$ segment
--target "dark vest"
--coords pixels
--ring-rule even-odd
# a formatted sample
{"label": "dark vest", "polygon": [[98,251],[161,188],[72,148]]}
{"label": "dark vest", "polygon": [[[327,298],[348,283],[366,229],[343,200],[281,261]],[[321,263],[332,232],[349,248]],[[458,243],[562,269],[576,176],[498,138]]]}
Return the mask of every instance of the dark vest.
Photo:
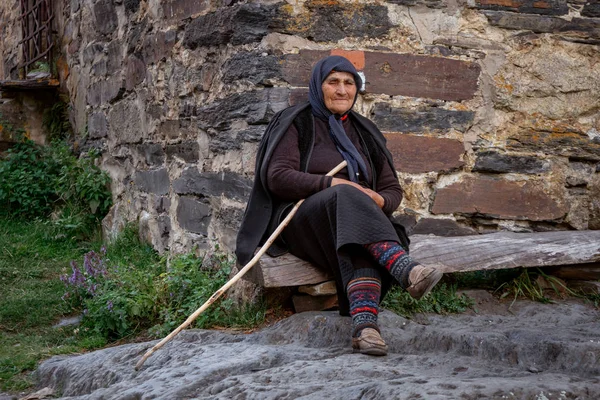
{"label": "dark vest", "polygon": [[[264,243],[293,206],[294,202],[283,202],[272,196],[267,188],[267,170],[271,155],[282,137],[293,123],[297,129],[300,154],[300,169],[306,172],[315,140],[314,118],[309,103],[301,105],[290,107],[276,114],[268,126],[262,139],[257,153],[254,183],[242,222],[238,234],[236,245],[236,255],[240,264],[245,265],[250,261],[257,247]],[[363,150],[368,157],[371,164],[372,176],[372,189],[376,190],[377,175],[381,170],[383,163],[387,161],[395,172],[391,155],[385,146],[385,138],[372,122],[356,113],[351,111],[349,115],[361,139]],[[407,249],[410,242],[403,226],[392,221],[403,246]],[[269,248],[268,254],[275,256],[283,254],[287,251],[282,241],[278,241]]]}

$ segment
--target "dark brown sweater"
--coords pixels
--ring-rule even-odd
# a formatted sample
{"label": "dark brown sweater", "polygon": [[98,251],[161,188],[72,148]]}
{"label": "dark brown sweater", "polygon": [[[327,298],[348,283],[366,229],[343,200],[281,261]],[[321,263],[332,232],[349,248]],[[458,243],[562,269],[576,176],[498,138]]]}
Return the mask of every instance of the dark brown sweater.
{"label": "dark brown sweater", "polygon": [[[300,171],[300,153],[298,141],[298,133],[296,127],[292,124],[275,149],[269,164],[267,175],[267,184],[270,191],[282,200],[299,200],[307,197],[330,186],[332,178],[324,176],[343,160],[330,137],[327,122],[315,117],[315,141],[306,173]],[[402,199],[402,190],[388,163],[383,161],[383,167],[377,177],[376,190],[384,199],[383,213],[389,215],[398,208]],[[356,131],[353,123],[348,118],[343,125],[348,136],[362,156],[369,170],[369,177],[373,177],[369,161],[360,143],[360,138]],[[346,167],[341,172],[335,175],[336,178],[349,179]],[[372,182],[361,182],[361,186],[370,187]]]}

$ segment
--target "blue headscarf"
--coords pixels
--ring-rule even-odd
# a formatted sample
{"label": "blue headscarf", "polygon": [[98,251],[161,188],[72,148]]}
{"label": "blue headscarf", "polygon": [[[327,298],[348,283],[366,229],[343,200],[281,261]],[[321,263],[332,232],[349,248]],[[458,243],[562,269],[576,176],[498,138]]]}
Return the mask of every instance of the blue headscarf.
{"label": "blue headscarf", "polygon": [[343,115],[333,114],[325,105],[322,87],[323,82],[332,71],[351,73],[354,77],[357,90],[352,106],[356,101],[358,94],[358,90],[362,85],[362,79],[351,62],[342,56],[329,56],[317,62],[312,71],[309,86],[309,101],[312,107],[312,112],[315,116],[327,121],[329,125],[330,136],[335,144],[337,149],[348,164],[348,172],[350,179],[354,182],[358,182],[359,178],[359,173],[368,181],[368,173],[364,160],[345,132],[341,118],[349,112],[349,110]]}

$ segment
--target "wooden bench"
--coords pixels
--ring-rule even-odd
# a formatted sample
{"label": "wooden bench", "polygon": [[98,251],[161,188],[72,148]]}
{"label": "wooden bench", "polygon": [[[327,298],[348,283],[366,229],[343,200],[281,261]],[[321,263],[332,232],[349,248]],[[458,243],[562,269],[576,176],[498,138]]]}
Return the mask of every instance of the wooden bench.
{"label": "wooden bench", "polygon": [[[411,256],[423,264],[437,264],[445,273],[500,269],[556,266],[558,272],[563,265],[573,273],[575,266],[583,264],[588,277],[600,278],[600,230],[595,231],[561,231],[529,233],[500,232],[482,235],[450,237],[442,237],[430,235],[415,235],[411,237]],[[332,280],[332,277],[308,262],[301,260],[289,253],[280,257],[274,258],[265,255],[248,273],[245,278],[265,288],[299,287],[301,293],[309,292],[313,295],[297,295],[293,298],[296,311],[311,309],[325,309],[335,306],[335,295],[328,291],[311,290],[311,286]]]}

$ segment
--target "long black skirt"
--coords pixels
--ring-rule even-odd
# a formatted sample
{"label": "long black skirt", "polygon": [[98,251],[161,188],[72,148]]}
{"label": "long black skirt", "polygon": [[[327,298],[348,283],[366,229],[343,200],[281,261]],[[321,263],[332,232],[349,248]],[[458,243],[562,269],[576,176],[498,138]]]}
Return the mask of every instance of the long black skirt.
{"label": "long black skirt", "polygon": [[340,315],[349,315],[349,304],[345,289],[357,270],[372,269],[374,274],[379,275],[382,281],[382,299],[394,280],[387,270],[379,265],[363,247],[367,244],[382,241],[400,241],[394,227],[389,219],[369,196],[349,185],[337,185],[317,193],[307,198],[282,234],[282,238],[291,253],[332,273],[336,281]]}

